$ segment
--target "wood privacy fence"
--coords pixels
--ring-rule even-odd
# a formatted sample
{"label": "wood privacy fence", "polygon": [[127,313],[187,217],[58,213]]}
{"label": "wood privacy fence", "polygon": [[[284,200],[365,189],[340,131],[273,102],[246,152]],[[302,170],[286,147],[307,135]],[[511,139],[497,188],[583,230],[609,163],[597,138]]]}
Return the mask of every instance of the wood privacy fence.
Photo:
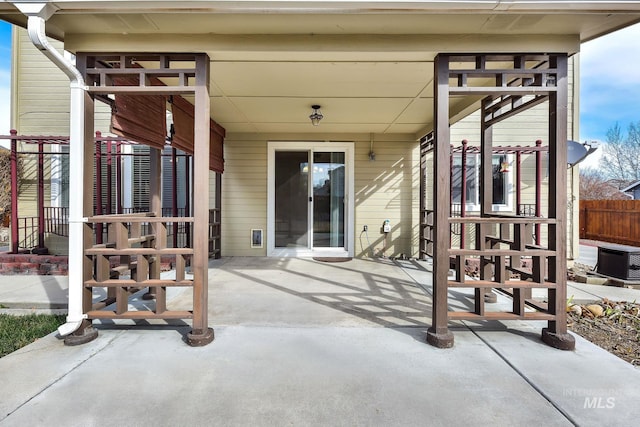
{"label": "wood privacy fence", "polygon": [[587,200],[580,202],[580,238],[634,246],[640,246],[640,200]]}

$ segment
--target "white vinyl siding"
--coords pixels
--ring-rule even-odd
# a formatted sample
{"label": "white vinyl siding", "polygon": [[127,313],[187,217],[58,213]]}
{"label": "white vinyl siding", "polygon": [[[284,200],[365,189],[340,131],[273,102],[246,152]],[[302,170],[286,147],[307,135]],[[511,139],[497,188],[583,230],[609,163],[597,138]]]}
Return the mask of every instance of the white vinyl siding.
{"label": "white vinyl siding", "polygon": [[[225,161],[225,169],[222,181],[222,256],[266,256],[266,241],[263,242],[263,248],[251,248],[250,235],[251,229],[263,229],[263,241],[267,235],[267,139],[252,140],[248,138],[236,139],[232,137],[226,139],[224,151]],[[214,180],[210,179],[210,189],[214,190]],[[210,197],[214,200],[214,192]]]}
{"label": "white vinyl siding", "polygon": [[[419,195],[418,189],[419,163],[419,143],[406,136],[383,136],[375,135],[373,145],[375,161],[369,160],[370,140],[356,141],[355,160],[355,251],[356,257],[384,255],[389,257],[402,255],[415,256],[417,250]],[[385,236],[382,232],[383,221],[390,220],[391,232],[388,234],[385,247]],[[366,224],[369,231],[363,231]]]}
{"label": "white vinyl siding", "polygon": [[[69,78],[37,49],[33,45],[24,29],[14,26],[12,37],[13,62],[12,75],[13,94],[12,99],[12,121],[11,126],[17,130],[19,135],[45,135],[68,136],[70,119],[69,113],[70,105]],[[20,195],[19,217],[37,216],[37,156],[25,156],[25,173]],[[96,102],[95,129],[107,134],[109,130],[110,107],[100,102]],[[45,155],[45,205],[51,205],[51,158]],[[37,151],[37,144],[21,144],[19,149],[23,151]],[[62,53],[63,43],[50,39],[51,44]],[[59,188],[60,194],[64,194],[65,189]],[[64,205],[56,200],[52,204]],[[45,146],[45,151],[50,151],[51,147]],[[63,182],[58,178],[57,183]]]}
{"label": "white vinyl siding", "polygon": [[[418,144],[407,136],[389,137],[374,141],[375,161],[369,161],[370,142],[369,135],[350,136],[355,144],[355,225],[348,238],[355,239],[355,256],[382,254],[384,243],[384,235],[381,231],[383,221],[389,218],[392,230],[388,237],[386,256],[411,255],[417,250],[417,225],[418,195],[417,191],[418,167]],[[256,228],[262,229],[267,237],[267,140],[280,139],[257,135],[237,137],[230,134],[225,143],[225,172],[223,176],[222,250],[224,256],[266,256],[266,247],[250,249],[250,230]],[[365,234],[360,235],[364,225],[368,226],[368,242]],[[334,139],[347,140],[344,134],[340,136]],[[302,136],[295,141],[311,140]]]}

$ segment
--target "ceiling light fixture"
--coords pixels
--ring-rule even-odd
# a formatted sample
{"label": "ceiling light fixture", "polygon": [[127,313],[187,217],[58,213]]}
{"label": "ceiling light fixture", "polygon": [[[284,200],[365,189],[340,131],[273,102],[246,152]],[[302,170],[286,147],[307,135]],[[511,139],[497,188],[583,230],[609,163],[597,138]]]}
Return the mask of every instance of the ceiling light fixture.
{"label": "ceiling light fixture", "polygon": [[323,116],[320,110],[321,106],[319,105],[312,105],[313,112],[312,113],[309,117],[311,121],[314,126],[318,126],[319,123]]}

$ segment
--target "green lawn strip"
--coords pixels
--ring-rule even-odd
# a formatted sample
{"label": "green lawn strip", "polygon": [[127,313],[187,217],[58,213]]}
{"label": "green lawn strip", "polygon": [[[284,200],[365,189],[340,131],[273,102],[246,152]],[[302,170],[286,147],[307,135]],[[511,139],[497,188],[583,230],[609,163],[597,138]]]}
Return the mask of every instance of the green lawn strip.
{"label": "green lawn strip", "polygon": [[5,314],[0,314],[0,358],[19,349],[56,330],[59,326],[65,322],[66,315],[34,314],[20,316]]}

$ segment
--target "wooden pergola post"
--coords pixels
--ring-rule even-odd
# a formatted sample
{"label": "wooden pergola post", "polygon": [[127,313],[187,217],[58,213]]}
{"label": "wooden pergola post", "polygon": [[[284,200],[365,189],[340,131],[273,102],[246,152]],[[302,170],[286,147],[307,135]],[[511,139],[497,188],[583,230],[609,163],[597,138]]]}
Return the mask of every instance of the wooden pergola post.
{"label": "wooden pergola post", "polygon": [[[78,67],[87,82],[85,94],[87,98],[85,114],[86,130],[85,141],[93,141],[93,97],[105,99],[105,95],[114,94],[116,104],[139,103],[142,96],[149,95],[150,114],[156,119],[144,133],[130,132],[150,147],[150,180],[149,184],[150,212],[93,216],[93,188],[86,185],[77,197],[83,197],[83,211],[73,218],[81,218],[84,234],[83,243],[74,249],[79,251],[69,258],[76,264],[73,271],[82,275],[79,285],[70,296],[81,297],[79,304],[82,325],[64,341],[69,344],[80,344],[94,338],[98,334],[91,326],[92,319],[193,319],[192,329],[185,339],[190,346],[204,346],[214,339],[213,329],[208,327],[208,253],[210,140],[211,131],[209,83],[209,57],[205,54],[135,54],[135,61],[133,54],[89,54],[79,52],[77,56]],[[161,172],[161,153],[165,140],[164,129],[166,96],[195,93],[194,122],[182,122],[183,145],[190,146],[193,142],[194,156],[194,190],[199,196],[194,206],[194,216],[180,218],[162,216]],[[175,223],[194,224],[194,247],[171,248],[167,243],[167,226]],[[173,310],[168,308],[166,301],[167,287],[191,287],[193,291],[193,310]],[[155,297],[155,308],[129,310],[130,290],[149,287],[150,291],[145,297]],[[160,278],[160,264],[163,256],[175,256],[175,277]],[[83,182],[93,182],[93,151],[85,150]],[[93,225],[107,224],[107,241],[101,245],[93,241]],[[109,288],[107,300],[92,302],[93,288]],[[158,84],[157,74],[167,77],[174,76],[176,80],[173,86]],[[136,85],[123,84],[123,76],[137,74]],[[130,128],[115,118],[117,131],[127,134]],[[194,279],[188,278],[186,268],[190,259]],[[149,61],[149,68],[139,67],[136,61]],[[171,66],[175,62],[186,64],[183,69]],[[120,277],[120,271],[131,271],[129,277]],[[71,168],[84,163],[71,160]],[[193,133],[185,126],[193,126]],[[82,267],[77,266],[82,257]],[[223,130],[218,135],[223,139]]]}
{"label": "wooden pergola post", "polygon": [[567,350],[575,348],[575,339],[567,332],[566,313],[566,301],[567,297],[566,284],[567,271],[566,260],[567,218],[567,156],[568,82],[568,60],[566,55],[554,55],[551,60],[551,66],[557,70],[556,83],[557,90],[549,94],[549,206],[548,217],[556,219],[555,223],[549,225],[548,232],[549,249],[556,251],[556,256],[550,258],[548,268],[549,281],[557,283],[556,287],[549,289],[549,312],[555,315],[556,319],[548,322],[548,328],[544,328],[542,332],[542,338],[544,342],[554,347]]}
{"label": "wooden pergola post", "polygon": [[214,337],[213,329],[208,327],[208,259],[209,198],[210,105],[209,86],[209,79],[210,67],[208,57],[204,55],[197,55],[196,60],[194,138],[193,172],[194,176],[194,193],[198,195],[197,203],[194,204],[194,228],[193,245],[194,253],[192,261],[193,283],[193,324],[192,331],[188,334],[187,341],[191,346],[203,346],[213,341]]}
{"label": "wooden pergola post", "polygon": [[451,183],[450,172],[449,88],[449,56],[438,55],[435,60],[435,92],[434,96],[435,112],[434,120],[435,126],[434,165],[435,175],[433,192],[434,196],[434,234],[433,291],[433,311],[432,326],[427,330],[427,342],[439,348],[448,348],[453,346],[454,338],[448,327],[448,288],[449,254],[449,241],[450,187]]}
{"label": "wooden pergola post", "polygon": [[[435,60],[434,220],[433,307],[432,325],[427,334],[427,342],[438,347],[452,347],[454,337],[448,329],[448,320],[546,320],[549,326],[542,331],[542,341],[554,347],[565,350],[574,349],[574,337],[567,333],[566,311],[567,147],[568,58],[566,54],[484,54],[438,55]],[[493,210],[493,127],[504,120],[546,102],[549,109],[549,156],[550,160],[548,210],[547,217],[540,217],[539,171],[536,175],[536,218]],[[449,96],[482,96],[481,124],[480,217],[450,216],[451,192],[451,171],[449,143]],[[474,288],[474,307],[472,311],[448,310],[448,288]],[[463,230],[465,224],[473,224],[476,229],[475,248],[451,247],[449,235],[450,227],[457,225]],[[512,290],[513,303],[511,311],[484,311],[484,304],[496,299],[492,289]],[[466,256],[478,258],[480,262],[480,280],[466,280],[464,266]],[[548,227],[547,245],[531,244],[531,225]],[[532,288],[547,289],[548,305],[531,298]],[[521,270],[522,258],[530,258],[533,264],[530,271]],[[449,280],[448,273],[452,263],[456,276]],[[540,144],[536,144],[535,151],[539,159]],[[456,63],[456,68],[450,68],[450,62]],[[526,306],[537,311],[525,310]]]}

